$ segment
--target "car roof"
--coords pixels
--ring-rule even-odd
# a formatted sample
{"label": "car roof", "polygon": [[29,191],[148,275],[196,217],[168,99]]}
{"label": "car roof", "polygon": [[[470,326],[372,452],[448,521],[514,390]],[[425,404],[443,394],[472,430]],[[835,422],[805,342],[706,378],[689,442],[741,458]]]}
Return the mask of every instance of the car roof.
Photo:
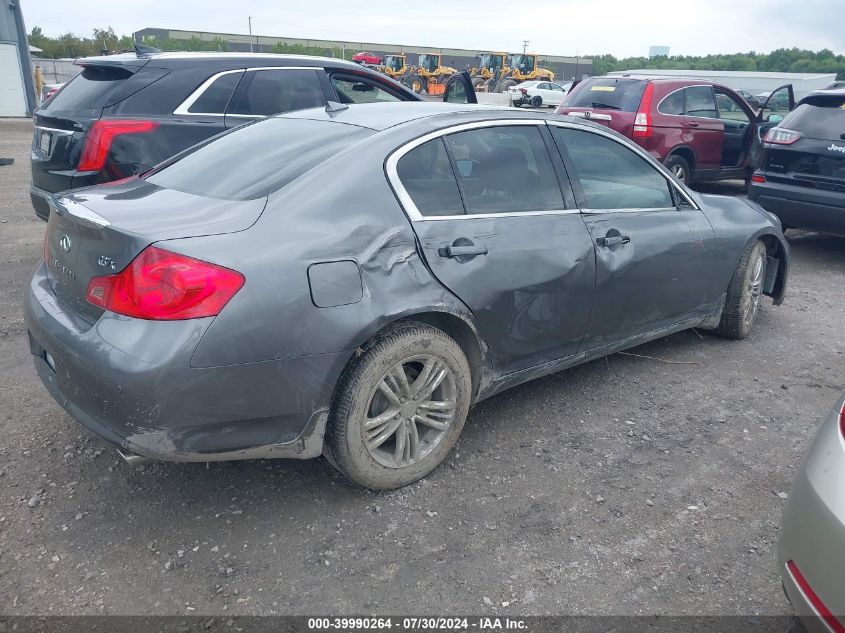
{"label": "car roof", "polygon": [[106,65],[136,66],[151,63],[155,66],[167,66],[185,64],[207,63],[236,64],[247,62],[256,66],[289,65],[321,67],[326,66],[336,67],[361,68],[361,64],[329,57],[287,54],[237,52],[155,52],[138,54],[134,53],[121,53],[113,55],[87,57],[77,59],[74,63],[81,66]]}
{"label": "car roof", "polygon": [[508,107],[477,104],[455,104],[439,102],[385,102],[381,103],[354,104],[349,107],[331,112],[324,108],[312,108],[275,116],[279,118],[304,119],[348,124],[380,131],[414,121],[429,119],[442,118],[445,125],[457,118],[465,122],[505,119],[534,119],[542,121],[553,119],[568,120],[590,127],[594,127],[606,132],[609,128],[581,119],[577,119],[551,113],[545,113]]}

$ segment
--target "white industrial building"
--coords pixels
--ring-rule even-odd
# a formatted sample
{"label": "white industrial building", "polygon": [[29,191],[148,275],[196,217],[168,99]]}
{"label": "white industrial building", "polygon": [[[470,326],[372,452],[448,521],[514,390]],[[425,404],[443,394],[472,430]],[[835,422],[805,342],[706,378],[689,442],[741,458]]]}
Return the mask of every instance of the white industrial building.
{"label": "white industrial building", "polygon": [[623,76],[627,74],[643,76],[690,78],[714,82],[736,90],[741,89],[755,95],[771,91],[785,84],[792,84],[795,95],[796,101],[812,91],[823,89],[836,80],[836,74],[802,73],[787,73],[744,71],[670,70],[656,69],[637,69],[639,70],[616,71],[607,74],[614,76]]}
{"label": "white industrial building", "polygon": [[35,93],[26,34],[20,7],[20,0],[9,0],[0,4],[0,117],[25,117],[31,115],[35,107]]}

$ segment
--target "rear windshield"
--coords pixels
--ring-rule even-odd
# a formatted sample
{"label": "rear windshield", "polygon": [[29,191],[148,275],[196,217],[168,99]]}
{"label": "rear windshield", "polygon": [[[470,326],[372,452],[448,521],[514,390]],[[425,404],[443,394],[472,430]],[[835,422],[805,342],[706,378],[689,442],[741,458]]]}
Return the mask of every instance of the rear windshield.
{"label": "rear windshield", "polygon": [[114,66],[93,66],[85,68],[44,105],[43,109],[62,110],[77,110],[102,108],[108,105],[111,97],[124,83],[131,75],[130,71]]}
{"label": "rear windshield", "polygon": [[638,79],[602,77],[587,79],[574,88],[569,94],[564,102],[563,106],[601,109],[618,110],[628,112],[636,112],[645,90],[646,82]]}
{"label": "rear windshield", "polygon": [[373,130],[345,124],[279,117],[263,120],[254,124],[241,127],[197,148],[179,159],[150,174],[146,179],[159,186],[207,197],[242,200],[264,197],[288,184],[306,172],[348,146],[373,134]]}
{"label": "rear windshield", "polygon": [[825,140],[845,140],[845,96],[830,96],[826,95],[805,98],[800,105],[781,122],[780,127],[791,129],[803,133],[806,137]]}

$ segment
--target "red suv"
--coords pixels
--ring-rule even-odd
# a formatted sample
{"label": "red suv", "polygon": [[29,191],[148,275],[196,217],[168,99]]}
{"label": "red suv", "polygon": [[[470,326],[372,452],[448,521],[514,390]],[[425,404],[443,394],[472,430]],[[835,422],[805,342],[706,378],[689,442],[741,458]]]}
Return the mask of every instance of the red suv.
{"label": "red suv", "polygon": [[[756,113],[739,94],[728,88],[711,82],[690,79],[660,78],[625,75],[596,77],[585,80],[572,89],[556,112],[583,118],[606,125],[636,142],[667,166],[677,178],[685,183],[733,179],[749,181],[761,150],[760,134],[775,124],[795,105],[791,86],[784,86],[772,92],[766,105]],[[768,103],[777,103],[785,112],[773,112]]]}

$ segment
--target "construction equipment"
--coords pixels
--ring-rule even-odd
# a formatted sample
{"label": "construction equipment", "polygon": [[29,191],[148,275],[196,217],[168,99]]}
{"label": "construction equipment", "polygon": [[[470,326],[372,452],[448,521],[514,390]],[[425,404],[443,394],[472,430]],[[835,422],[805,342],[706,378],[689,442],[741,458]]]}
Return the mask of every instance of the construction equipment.
{"label": "construction equipment", "polygon": [[430,94],[441,94],[449,78],[457,72],[455,68],[443,65],[441,54],[420,54],[418,58],[418,64],[409,68],[402,80],[408,86],[419,95],[424,91]]}
{"label": "construction equipment", "polygon": [[[507,53],[501,52],[488,52],[480,55],[478,68],[473,68],[469,71],[472,78],[473,87],[477,90],[484,89],[489,91],[490,84],[498,81],[498,76],[506,69]],[[485,86],[486,84],[487,88],[481,88]]]}
{"label": "construction equipment", "polygon": [[408,68],[406,65],[406,56],[403,54],[390,54],[384,56],[382,64],[377,67],[378,71],[383,73],[398,81],[407,72]]}
{"label": "construction equipment", "polygon": [[538,66],[537,53],[522,53],[520,54],[512,54],[507,62],[507,66],[503,71],[499,79],[494,88],[494,92],[505,92],[511,87],[525,81],[539,80],[548,81],[553,81],[555,76],[551,70]]}

